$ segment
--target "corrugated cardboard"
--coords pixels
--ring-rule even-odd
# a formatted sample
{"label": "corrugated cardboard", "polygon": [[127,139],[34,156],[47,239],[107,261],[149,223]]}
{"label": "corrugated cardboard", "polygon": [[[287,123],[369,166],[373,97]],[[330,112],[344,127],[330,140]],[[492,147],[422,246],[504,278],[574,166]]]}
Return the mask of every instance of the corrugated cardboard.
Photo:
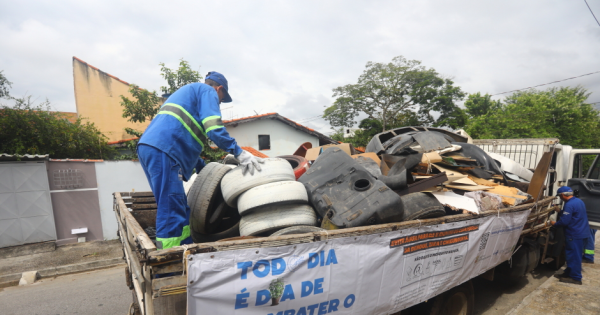
{"label": "corrugated cardboard", "polygon": [[370,152],[369,153],[365,153],[353,155],[351,157],[356,159],[357,158],[360,156],[366,157],[371,159],[376,162],[379,166],[381,165],[381,161],[377,155],[377,154]]}
{"label": "corrugated cardboard", "polygon": [[339,144],[335,145],[333,144],[322,146],[317,147],[307,150],[305,157],[307,160],[312,161],[316,160],[319,155],[326,149],[332,147],[337,147],[344,151],[345,152],[350,156],[356,153],[354,147],[349,143],[341,143],[343,144]]}

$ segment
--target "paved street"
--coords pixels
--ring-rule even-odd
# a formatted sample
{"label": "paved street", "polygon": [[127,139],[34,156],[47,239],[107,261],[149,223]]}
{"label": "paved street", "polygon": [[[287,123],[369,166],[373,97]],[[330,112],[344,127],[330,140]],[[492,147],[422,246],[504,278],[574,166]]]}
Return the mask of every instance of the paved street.
{"label": "paved street", "polygon": [[[125,285],[123,266],[73,275],[62,276],[54,279],[43,279],[34,284],[29,286],[0,289],[0,304],[3,308],[0,313],[8,315],[17,314],[37,314],[41,315],[52,314],[68,315],[73,314],[126,314],[132,300],[130,292]],[[504,314],[516,306],[530,293],[542,284],[548,277],[552,275],[553,271],[542,267],[515,284],[511,285],[501,284],[484,280],[478,280],[474,283],[476,295],[475,308],[475,315],[497,315]]]}
{"label": "paved street", "polygon": [[4,315],[32,315],[36,314],[43,315],[55,314],[66,315],[77,314],[81,315],[110,314],[125,315],[132,300],[130,290],[125,286],[124,271],[124,266],[101,270],[59,277],[52,279],[42,279],[32,285],[19,287],[11,287],[0,289],[0,302],[1,308],[0,313]]}

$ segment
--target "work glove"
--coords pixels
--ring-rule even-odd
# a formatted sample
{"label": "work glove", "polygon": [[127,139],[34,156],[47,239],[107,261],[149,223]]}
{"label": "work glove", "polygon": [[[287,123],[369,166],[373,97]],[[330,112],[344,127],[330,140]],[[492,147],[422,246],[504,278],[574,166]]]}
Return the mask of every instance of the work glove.
{"label": "work glove", "polygon": [[201,158],[199,158],[197,163],[195,167],[196,173],[196,174],[200,174],[199,173],[204,167],[206,165],[204,160]]}
{"label": "work glove", "polygon": [[223,164],[235,165],[239,165],[240,163],[240,161],[236,159],[234,155],[230,154],[228,154],[223,160]]}
{"label": "work glove", "polygon": [[244,176],[249,170],[250,174],[250,175],[254,175],[254,171],[255,167],[258,171],[262,171],[259,165],[260,162],[260,164],[264,163],[264,160],[255,156],[244,150],[243,149],[242,153],[235,157],[240,161],[240,166],[244,167],[243,168],[242,173]]}

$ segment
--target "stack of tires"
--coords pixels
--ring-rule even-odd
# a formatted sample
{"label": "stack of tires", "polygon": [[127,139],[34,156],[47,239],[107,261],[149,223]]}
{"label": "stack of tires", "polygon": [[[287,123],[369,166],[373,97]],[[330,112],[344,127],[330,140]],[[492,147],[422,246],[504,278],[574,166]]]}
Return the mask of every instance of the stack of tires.
{"label": "stack of tires", "polygon": [[232,208],[236,208],[241,218],[239,225],[239,232],[241,236],[266,236],[285,228],[301,226],[303,230],[307,227],[314,227],[317,223],[317,218],[314,210],[308,203],[308,196],[303,184],[296,181],[295,173],[289,162],[284,159],[276,158],[264,159],[265,164],[261,165],[262,171],[251,174],[242,175],[242,167],[238,167],[226,173],[223,177],[221,183],[221,189],[225,203]]}
{"label": "stack of tires", "polygon": [[188,205],[191,211],[190,220],[190,230],[192,238],[195,243],[213,242],[223,239],[239,236],[239,227],[240,215],[235,207],[230,207],[224,200],[221,191],[221,181],[226,174],[235,166],[216,163],[208,163],[195,178],[188,181],[191,185],[187,193]]}

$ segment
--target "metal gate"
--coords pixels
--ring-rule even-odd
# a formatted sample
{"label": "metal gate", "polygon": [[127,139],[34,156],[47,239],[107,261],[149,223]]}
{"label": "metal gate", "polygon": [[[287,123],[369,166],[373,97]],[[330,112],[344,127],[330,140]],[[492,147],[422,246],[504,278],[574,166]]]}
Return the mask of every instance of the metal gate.
{"label": "metal gate", "polygon": [[45,162],[40,161],[36,162],[12,162],[0,163],[0,248],[52,240],[56,240],[56,232],[54,218],[50,196]]}

